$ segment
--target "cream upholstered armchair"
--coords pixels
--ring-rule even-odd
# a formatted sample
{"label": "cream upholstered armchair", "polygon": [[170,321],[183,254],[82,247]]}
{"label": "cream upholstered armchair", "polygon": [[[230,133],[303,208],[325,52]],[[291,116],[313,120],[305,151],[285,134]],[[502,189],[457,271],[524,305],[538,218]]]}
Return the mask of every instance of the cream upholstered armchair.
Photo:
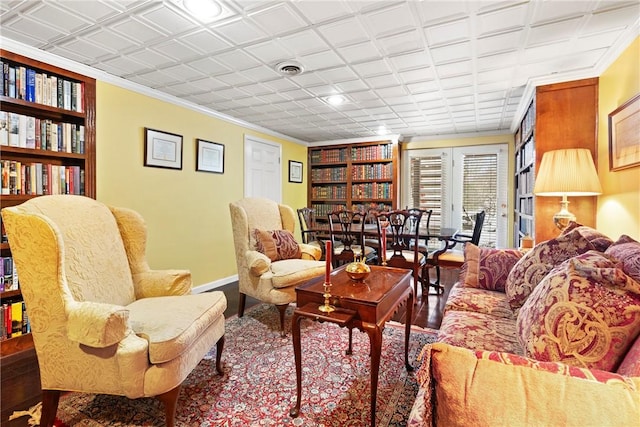
{"label": "cream upholstered armchair", "polygon": [[[323,252],[317,247],[290,241],[295,228],[296,218],[293,208],[265,198],[245,198],[229,204],[230,208],[240,292],[238,316],[243,316],[247,295],[264,302],[275,304],[279,310],[281,331],[284,336],[284,317],[287,306],[295,300],[295,286],[309,279],[324,274],[326,264],[320,260]],[[285,247],[290,250],[280,250]]]}
{"label": "cream upholstered armchair", "polygon": [[18,206],[2,209],[2,217],[20,278],[20,285],[31,323],[34,343],[39,365],[43,395],[41,426],[53,426],[61,390],[120,395],[132,398],[157,396],[164,404],[167,425],[173,427],[177,400],[182,382],[217,342],[216,367],[221,374],[220,359],[224,341],[226,299],[222,291],[191,295],[191,276],[187,270],[151,270],[145,260],[146,226],[141,216],[132,210],[110,207],[84,196],[58,195],[34,198]]}

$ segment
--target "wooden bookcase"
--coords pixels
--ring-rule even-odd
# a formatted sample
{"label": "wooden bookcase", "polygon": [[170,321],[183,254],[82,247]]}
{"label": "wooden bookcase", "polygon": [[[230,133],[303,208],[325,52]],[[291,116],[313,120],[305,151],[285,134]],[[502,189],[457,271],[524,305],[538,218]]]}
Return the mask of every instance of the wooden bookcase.
{"label": "wooden bookcase", "polygon": [[389,141],[380,141],[316,147],[309,147],[308,152],[308,206],[314,209],[317,222],[326,223],[328,213],[335,210],[344,209],[365,211],[371,208],[382,209],[392,209],[397,207],[398,163],[398,145]]}
{"label": "wooden bookcase", "polygon": [[[81,194],[94,198],[96,193],[95,170],[95,108],[96,86],[94,79],[7,51],[0,49],[2,88],[0,95],[0,118],[3,122],[0,137],[0,164],[3,173],[0,200],[2,208],[20,204],[29,199],[45,194]],[[19,336],[0,340],[1,419],[6,420],[14,410],[27,408],[41,399],[39,372],[31,334],[25,333]],[[0,291],[0,301],[5,304],[22,301],[20,288]],[[3,230],[0,249],[2,258],[11,258],[11,249]],[[61,178],[56,183],[53,174]],[[17,124],[19,133],[13,132]],[[55,140],[58,129],[57,147]]]}
{"label": "wooden bookcase", "polygon": [[[515,135],[515,176],[514,247],[518,247],[523,236],[528,233],[537,243],[557,237],[559,233],[552,220],[553,215],[560,210],[560,197],[538,197],[533,194],[533,188],[537,171],[544,153],[555,149],[576,148],[586,148],[590,150],[597,166],[597,159],[598,78],[585,79],[541,86],[537,87],[532,101],[525,114]],[[575,214],[579,223],[595,228],[597,203],[595,196],[569,197],[569,210]]]}

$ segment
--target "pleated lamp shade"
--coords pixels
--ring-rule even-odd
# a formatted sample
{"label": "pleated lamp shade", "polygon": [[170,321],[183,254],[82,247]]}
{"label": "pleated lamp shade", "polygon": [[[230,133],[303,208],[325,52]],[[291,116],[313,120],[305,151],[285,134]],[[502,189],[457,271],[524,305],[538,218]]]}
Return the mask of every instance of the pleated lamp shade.
{"label": "pleated lamp shade", "polygon": [[568,203],[567,196],[589,196],[601,194],[602,190],[590,150],[586,149],[564,149],[549,151],[544,154],[538,169],[533,192],[539,196],[562,196],[561,211],[554,215],[554,222],[557,227],[562,230],[572,221],[576,220],[575,215],[568,211]]}

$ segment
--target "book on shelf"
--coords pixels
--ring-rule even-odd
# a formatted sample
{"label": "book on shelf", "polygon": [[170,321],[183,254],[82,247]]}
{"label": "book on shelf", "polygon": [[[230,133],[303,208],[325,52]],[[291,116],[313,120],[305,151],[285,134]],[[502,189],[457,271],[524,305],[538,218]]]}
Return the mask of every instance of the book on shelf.
{"label": "book on shelf", "polygon": [[0,145],[5,146],[9,146],[9,132],[8,113],[4,111],[0,111]]}
{"label": "book on shelf", "polygon": [[23,307],[22,309],[23,302],[21,301],[11,303],[11,313],[12,337],[22,336],[22,325],[23,315],[22,317]]}

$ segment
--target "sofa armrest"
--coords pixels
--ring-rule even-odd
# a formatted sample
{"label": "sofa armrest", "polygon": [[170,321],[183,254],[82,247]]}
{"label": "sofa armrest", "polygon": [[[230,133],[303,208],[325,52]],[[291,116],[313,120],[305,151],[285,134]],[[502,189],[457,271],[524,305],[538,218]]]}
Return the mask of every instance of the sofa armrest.
{"label": "sofa armrest", "polygon": [[248,267],[251,274],[257,277],[259,277],[270,269],[271,264],[271,260],[267,256],[262,253],[257,251],[250,250],[245,252],[246,262]]}
{"label": "sofa armrest", "polygon": [[128,325],[129,312],[125,307],[117,305],[84,301],[86,302],[74,302],[68,306],[67,313],[68,317],[67,328],[67,337],[71,340],[90,347],[99,348],[103,348],[116,344],[125,338],[131,331]]}
{"label": "sofa armrest", "polygon": [[170,269],[168,270],[149,270],[133,274],[134,287],[136,299],[163,296],[177,296],[191,294],[191,274],[189,270],[180,270]]}
{"label": "sofa armrest", "polygon": [[425,403],[427,415],[431,412],[437,424],[455,426],[532,425],[637,425],[640,412],[640,378],[623,376],[605,371],[573,367],[557,362],[542,362],[507,353],[470,350],[441,343],[436,343],[425,348],[422,353],[425,359],[418,374],[418,381],[425,390]]}
{"label": "sofa armrest", "polygon": [[322,256],[322,250],[315,246],[302,243],[298,243],[302,254],[301,257],[302,259],[315,260],[320,260]]}

